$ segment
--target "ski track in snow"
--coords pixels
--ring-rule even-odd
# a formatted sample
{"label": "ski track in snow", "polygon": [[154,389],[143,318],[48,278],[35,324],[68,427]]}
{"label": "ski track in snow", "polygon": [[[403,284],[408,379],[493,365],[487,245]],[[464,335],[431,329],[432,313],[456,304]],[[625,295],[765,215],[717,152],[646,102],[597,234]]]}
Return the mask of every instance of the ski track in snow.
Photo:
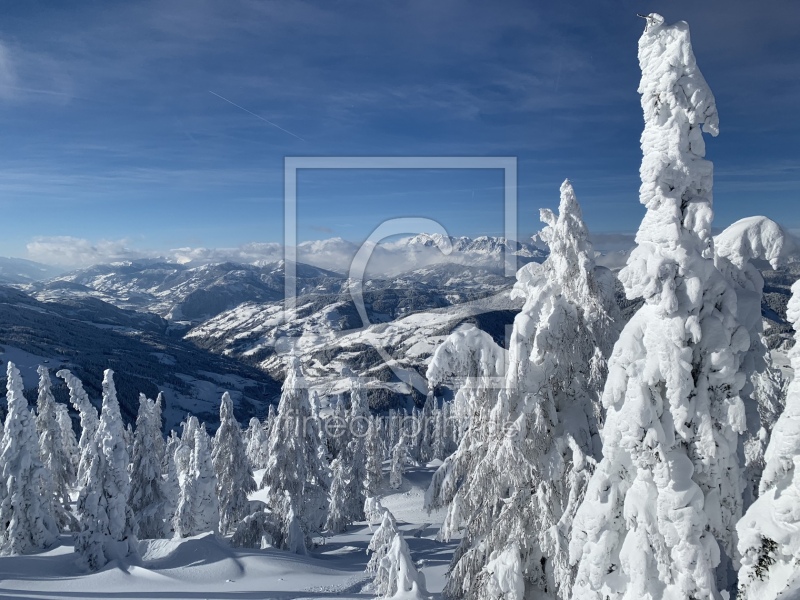
{"label": "ski track in snow", "polygon": [[[368,588],[372,578],[363,571],[369,558],[365,550],[373,533],[366,523],[358,523],[349,527],[347,532],[326,538],[322,544],[306,557],[274,549],[231,548],[226,541],[208,533],[185,539],[148,540],[140,542],[140,559],[129,565],[113,563],[97,573],[82,573],[77,566],[70,534],[61,535],[57,546],[41,554],[0,558],[0,599],[60,599],[89,600],[102,599],[125,600],[142,599],[187,600],[217,599],[234,600],[269,600],[366,599],[376,596]],[[413,558],[419,564],[433,598],[439,598],[455,543],[440,543],[435,540],[443,514],[437,511],[429,515],[422,507],[425,490],[438,463],[427,466],[409,467],[400,490],[383,489],[382,504],[394,513],[410,547]],[[259,500],[258,490],[251,495],[251,500]],[[255,477],[258,482],[263,471],[256,471]]]}

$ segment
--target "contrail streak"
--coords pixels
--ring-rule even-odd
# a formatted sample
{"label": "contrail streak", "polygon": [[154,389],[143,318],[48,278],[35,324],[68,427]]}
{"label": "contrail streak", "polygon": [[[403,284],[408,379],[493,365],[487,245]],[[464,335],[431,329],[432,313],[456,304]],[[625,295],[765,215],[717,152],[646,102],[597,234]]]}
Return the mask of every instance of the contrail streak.
{"label": "contrail streak", "polygon": [[300,140],[305,142],[306,140],[292,132],[285,129],[273,122],[243,107],[220,95],[210,90],[209,89],[209,93],[250,114],[272,126]]}

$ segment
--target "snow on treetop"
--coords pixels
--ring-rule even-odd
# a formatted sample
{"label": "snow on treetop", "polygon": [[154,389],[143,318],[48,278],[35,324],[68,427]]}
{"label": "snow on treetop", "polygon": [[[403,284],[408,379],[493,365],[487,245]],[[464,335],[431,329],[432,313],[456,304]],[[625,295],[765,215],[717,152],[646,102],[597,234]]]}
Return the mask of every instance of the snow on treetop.
{"label": "snow on treetop", "polygon": [[10,360],[7,364],[7,399],[8,409],[11,410],[12,405],[27,406],[27,401],[24,400],[22,377],[21,377],[19,369]]}
{"label": "snow on treetop", "polygon": [[426,377],[432,385],[437,385],[454,376],[469,377],[495,377],[504,372],[504,367],[506,351],[494,342],[490,335],[474,326],[466,325],[457,329],[441,344],[437,347],[431,360],[426,373]]}
{"label": "snow on treetop", "polygon": [[593,250],[589,238],[588,230],[582,218],[582,213],[573,188],[569,180],[565,180],[560,187],[560,202],[558,216],[548,209],[540,209],[540,220],[547,225],[537,236],[548,245],[550,252],[548,259],[540,266],[535,264],[522,267],[518,273],[512,297],[530,297],[531,288],[537,286],[541,277],[547,274],[547,279],[559,284],[570,300],[584,299],[590,295],[590,287],[594,269]]}
{"label": "snow on treetop", "polygon": [[636,237],[637,244],[620,276],[629,298],[643,297],[670,314],[679,308],[675,292],[684,273],[704,269],[694,261],[713,258],[713,240],[711,236],[713,165],[704,159],[705,146],[700,127],[713,135],[718,134],[718,117],[714,96],[698,67],[692,49],[688,25],[684,22],[666,26],[659,14],[648,16],[648,26],[639,41],[639,60],[642,73],[639,89],[645,124],[641,139],[642,152],[640,200],[648,209]]}
{"label": "snow on treetop", "polygon": [[[714,96],[697,66],[691,43],[689,27],[685,20],[669,25],[665,25],[663,16],[652,12],[648,19],[648,25],[639,41],[639,58],[642,76],[638,92],[645,98],[648,98],[656,111],[662,110],[662,123],[666,124],[672,115],[685,110],[691,125],[703,125],[703,131],[715,137],[719,132],[719,121]],[[659,92],[668,91],[667,95],[659,98]]]}
{"label": "snow on treetop", "polygon": [[754,216],[739,220],[731,225],[720,234],[714,238],[717,255],[727,258],[738,267],[742,267],[745,262],[752,259],[758,259],[768,261],[773,268],[777,268],[798,257],[800,253],[800,245],[794,237],[783,229],[779,224],[764,216]]}

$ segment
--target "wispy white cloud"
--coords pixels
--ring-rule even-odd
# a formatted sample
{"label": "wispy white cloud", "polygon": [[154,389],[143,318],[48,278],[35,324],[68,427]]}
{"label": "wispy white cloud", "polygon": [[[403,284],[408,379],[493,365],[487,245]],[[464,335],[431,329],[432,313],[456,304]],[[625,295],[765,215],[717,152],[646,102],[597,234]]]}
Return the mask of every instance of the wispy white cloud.
{"label": "wispy white cloud", "polygon": [[[228,262],[247,264],[261,264],[282,261],[285,255],[282,244],[271,242],[253,242],[229,248],[184,247],[165,250],[136,248],[126,239],[93,241],[83,238],[67,236],[36,237],[27,244],[27,258],[36,262],[68,269],[84,268],[92,265],[146,259],[158,259],[190,266]],[[464,246],[452,250],[439,247],[429,239],[415,240],[413,235],[378,243],[366,242],[370,249],[366,272],[371,276],[391,276],[411,270],[446,263],[453,263],[491,269],[499,272],[502,268],[504,257],[498,246],[490,240],[475,240],[475,246],[465,246],[472,241],[465,237],[459,240]],[[341,238],[337,237],[323,240],[304,242],[298,245],[296,255],[299,262],[346,274],[361,246]]]}
{"label": "wispy white cloud", "polygon": [[88,239],[70,236],[39,236],[27,243],[27,258],[42,263],[67,268],[81,268],[97,264],[105,264],[115,262],[162,258],[168,261],[184,264],[199,264],[229,262],[254,263],[261,261],[271,262],[283,259],[283,246],[277,243],[248,243],[235,248],[184,247],[164,250],[149,249],[136,247],[127,239],[93,241]]}
{"label": "wispy white cloud", "polygon": [[17,85],[17,75],[15,67],[12,60],[10,51],[6,44],[0,42],[0,98],[7,98],[13,95]]}
{"label": "wispy white cloud", "polygon": [[131,248],[128,240],[100,240],[96,242],[92,242],[86,239],[69,236],[55,236],[53,237],[39,237],[35,238],[27,244],[27,253],[29,259],[46,264],[69,268],[76,268],[89,266],[95,264],[139,259],[147,257],[149,253]]}
{"label": "wispy white cloud", "polygon": [[2,39],[0,39],[0,100],[13,103],[27,103],[37,100],[61,105],[74,98],[72,81],[64,62],[51,54]]}
{"label": "wispy white cloud", "polygon": [[277,243],[269,242],[251,242],[235,248],[220,248],[188,247],[173,249],[161,254],[182,264],[196,264],[229,262],[246,263],[269,262],[283,260],[283,246]]}

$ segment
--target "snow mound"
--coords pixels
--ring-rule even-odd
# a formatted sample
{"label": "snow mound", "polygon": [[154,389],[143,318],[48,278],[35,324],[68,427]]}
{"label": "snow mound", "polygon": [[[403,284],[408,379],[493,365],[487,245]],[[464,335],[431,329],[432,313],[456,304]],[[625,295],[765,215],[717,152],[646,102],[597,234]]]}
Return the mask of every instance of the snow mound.
{"label": "snow mound", "polygon": [[143,567],[169,575],[177,579],[188,580],[195,582],[216,582],[239,578],[244,572],[244,567],[230,547],[218,538],[215,534],[209,532],[189,538],[141,541],[139,548],[142,558]]}
{"label": "snow mound", "polygon": [[742,219],[734,223],[714,238],[716,253],[720,256],[727,258],[734,264],[740,267],[748,260],[755,259],[768,261],[773,268],[777,268],[787,263],[800,259],[800,243],[777,223],[764,216],[755,216]]}

